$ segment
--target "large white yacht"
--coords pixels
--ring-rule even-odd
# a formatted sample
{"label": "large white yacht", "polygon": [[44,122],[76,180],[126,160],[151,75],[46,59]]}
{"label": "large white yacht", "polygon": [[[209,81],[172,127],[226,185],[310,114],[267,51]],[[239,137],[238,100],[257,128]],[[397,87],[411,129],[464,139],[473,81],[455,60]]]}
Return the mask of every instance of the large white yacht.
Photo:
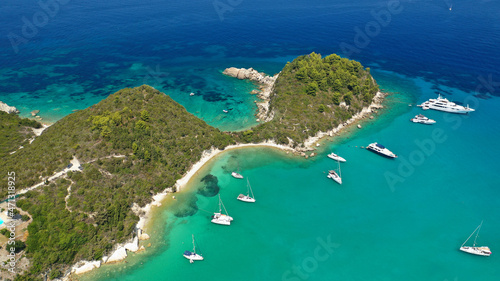
{"label": "large white yacht", "polygon": [[430,109],[452,113],[467,114],[467,113],[475,111],[476,110],[468,107],[470,106],[465,107],[454,103],[445,98],[444,98],[440,95],[439,94],[437,99],[430,99],[427,101],[418,106],[425,110]]}
{"label": "large white yacht", "polygon": [[376,143],[372,143],[366,148],[369,150],[383,156],[390,158],[395,158],[398,156],[386,148],[382,145],[375,142]]}

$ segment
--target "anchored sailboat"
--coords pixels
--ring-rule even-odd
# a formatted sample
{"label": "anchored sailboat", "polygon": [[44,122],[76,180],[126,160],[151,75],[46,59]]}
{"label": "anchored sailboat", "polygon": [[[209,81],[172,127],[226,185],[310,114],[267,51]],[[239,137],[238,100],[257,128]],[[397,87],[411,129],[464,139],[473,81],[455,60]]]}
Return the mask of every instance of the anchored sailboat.
{"label": "anchored sailboat", "polygon": [[[246,202],[252,203],[256,202],[254,195],[247,177],[247,195],[241,194],[237,197],[238,200]],[[251,197],[250,195],[251,192]]]}
{"label": "anchored sailboat", "polygon": [[231,174],[234,178],[241,179],[245,178],[239,173],[240,171],[239,163],[238,165],[237,172],[233,171]]}
{"label": "anchored sailboat", "polygon": [[[483,222],[482,222],[467,239],[462,245],[460,248],[460,250],[468,253],[478,255],[485,256],[489,256],[491,255],[491,251],[488,246],[487,248],[486,246],[476,247],[476,241]],[[468,246],[464,246],[472,236],[475,232],[476,234],[472,247]]]}
{"label": "anchored sailboat", "polygon": [[240,174],[236,172],[232,172],[231,174],[234,178],[243,179],[244,177]]}
{"label": "anchored sailboat", "polygon": [[[219,212],[215,212],[213,216],[212,214],[212,218],[211,222],[217,224],[226,225],[230,225],[230,224],[233,219],[231,216],[229,216],[225,207],[223,204],[219,193]],[[225,214],[222,214],[222,208],[224,208]]]}
{"label": "anchored sailboat", "polygon": [[193,247],[193,251],[185,251],[183,254],[184,257],[190,260],[190,263],[192,263],[195,261],[199,260],[203,260],[204,259],[202,255],[196,253],[196,245],[194,237],[194,233],[192,236]]}
{"label": "anchored sailboat", "polygon": [[334,170],[330,170],[328,175],[327,177],[332,179],[337,182],[337,183],[342,184],[341,171],[340,166],[340,162],[338,161],[337,160],[338,164],[338,173]]}

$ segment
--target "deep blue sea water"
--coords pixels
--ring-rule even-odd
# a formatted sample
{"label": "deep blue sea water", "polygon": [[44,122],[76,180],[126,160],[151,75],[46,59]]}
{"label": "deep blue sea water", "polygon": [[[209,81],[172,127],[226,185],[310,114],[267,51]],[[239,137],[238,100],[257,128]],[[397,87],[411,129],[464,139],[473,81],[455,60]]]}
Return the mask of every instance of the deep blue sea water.
{"label": "deep blue sea water", "polygon": [[[226,66],[249,67],[271,74],[279,72],[286,62],[299,55],[315,52],[325,55],[335,53],[355,59],[370,68],[381,89],[392,94],[382,115],[340,138],[325,142],[319,156],[311,160],[298,159],[282,153],[263,149],[249,149],[226,152],[205,167],[176,201],[168,201],[157,212],[151,228],[153,246],[145,253],[133,255],[126,264],[107,266],[86,277],[92,280],[178,280],[247,280],[498,280],[500,261],[496,254],[500,248],[500,226],[498,176],[500,150],[496,148],[500,135],[500,57],[497,52],[500,41],[500,1],[346,1],[247,1],[243,0],[193,1],[44,1],[40,3],[52,3],[46,12],[36,0],[0,2],[0,100],[18,108],[24,117],[37,108],[45,121],[55,121],[78,109],[86,108],[121,88],[149,84],[171,96],[190,112],[222,130],[240,130],[255,125],[255,96],[248,94],[256,85],[221,75]],[[422,110],[412,105],[436,96],[438,92],[453,100],[469,104],[478,110],[468,116],[457,116],[436,112],[424,112],[438,122],[433,126],[413,124],[407,121]],[[209,173],[218,177],[222,197],[235,222],[229,229],[210,224],[206,210],[213,211],[217,200],[194,194],[200,178]],[[493,254],[489,259],[468,255],[456,250],[481,221],[485,222],[478,241],[492,248]],[[231,178],[228,173],[237,166],[250,179],[258,201],[250,206],[234,200],[245,189],[245,184]],[[336,164],[324,156],[332,149],[349,160],[342,168],[344,184],[340,187],[326,178],[325,172]],[[207,260],[190,265],[179,253],[190,248],[191,233],[195,234]],[[359,148],[374,141],[381,142],[401,157],[391,162]],[[316,248],[329,238],[335,247],[324,259],[314,255]],[[188,203],[195,200],[199,209],[194,216],[178,217]]]}

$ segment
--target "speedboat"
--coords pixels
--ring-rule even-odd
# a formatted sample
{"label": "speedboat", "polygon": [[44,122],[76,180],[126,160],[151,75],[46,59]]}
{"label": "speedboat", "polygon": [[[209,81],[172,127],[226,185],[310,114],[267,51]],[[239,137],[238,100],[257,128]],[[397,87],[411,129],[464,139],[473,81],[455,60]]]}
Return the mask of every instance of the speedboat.
{"label": "speedboat", "polygon": [[332,152],[333,153],[328,154],[327,156],[332,159],[338,161],[342,162],[346,162],[346,160],[342,157],[341,157],[338,155]]}
{"label": "speedboat", "polygon": [[395,158],[398,156],[386,148],[382,145],[375,142],[376,143],[372,143],[366,148],[369,150],[383,156],[390,158]]}
{"label": "speedboat", "polygon": [[228,110],[224,109],[223,110],[224,113],[228,113]]}
{"label": "speedboat", "polygon": [[436,122],[435,120],[431,119],[428,118],[421,114],[418,114],[413,118],[409,120],[415,123],[428,124],[435,124]]}
{"label": "speedboat", "polygon": [[448,100],[448,99],[444,98],[440,95],[439,94],[437,99],[430,99],[420,105],[417,105],[423,109],[423,110],[432,109],[451,113],[466,114],[474,111],[476,110],[468,107],[470,106],[465,107],[457,104]]}

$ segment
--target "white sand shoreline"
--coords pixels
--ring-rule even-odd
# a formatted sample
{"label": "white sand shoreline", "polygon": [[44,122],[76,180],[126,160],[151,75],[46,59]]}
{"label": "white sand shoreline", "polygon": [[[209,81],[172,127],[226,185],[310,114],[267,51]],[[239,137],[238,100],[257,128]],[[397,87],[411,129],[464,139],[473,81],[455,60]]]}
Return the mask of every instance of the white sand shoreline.
{"label": "white sand shoreline", "polygon": [[[144,230],[148,224],[153,218],[151,214],[153,206],[160,207],[169,193],[173,193],[173,188],[169,188],[151,197],[153,198],[152,202],[141,208],[134,203],[133,210],[139,217],[139,221],[136,226],[138,234],[127,243],[123,244],[115,245],[115,251],[108,257],[103,257],[102,264],[116,263],[125,259],[127,255],[125,250],[133,252],[144,250],[144,246],[139,247],[138,240],[146,240],[150,238],[148,234]],[[185,187],[198,171],[214,158],[219,155],[230,150],[251,147],[269,147],[289,151],[296,151],[292,148],[287,146],[276,144],[273,140],[255,144],[237,144],[228,146],[223,150],[212,147],[212,148],[203,152],[201,157],[182,178],[176,181],[175,185],[176,191],[180,191]],[[80,261],[81,266],[74,265],[71,272],[75,274],[82,274],[100,267],[101,261],[97,265],[96,261]],[[132,244],[134,247],[130,247]]]}
{"label": "white sand shoreline", "polygon": [[[297,153],[302,152],[289,146],[276,144],[275,140],[270,140],[259,143],[253,143],[229,145],[223,150],[212,147],[212,148],[203,152],[199,161],[195,163],[185,175],[181,179],[177,180],[174,186],[177,192],[182,190],[199,170],[203,167],[211,160],[220,154],[229,150],[250,147],[269,147]],[[323,137],[332,136],[339,133],[342,129],[355,122],[364,118],[374,110],[382,107],[381,100],[387,95],[379,91],[374,98],[372,103],[370,106],[366,107],[360,112],[352,117],[344,123],[326,132],[319,132],[313,137],[309,137],[304,143],[307,150],[314,150],[315,148],[314,144],[321,140]],[[151,218],[150,219],[151,206],[161,206],[168,193],[172,193],[173,190],[169,188],[153,196],[153,201],[142,208],[140,208],[140,212],[144,215],[139,215],[140,219],[137,225],[137,228],[143,230]]]}
{"label": "white sand shoreline", "polygon": [[[145,228],[152,219],[152,206],[160,207],[169,193],[174,193],[172,188],[168,188],[152,197],[152,202],[141,208],[135,203],[133,209],[134,213],[139,216],[139,221],[136,226],[137,234],[125,245],[115,245],[115,250],[109,257],[115,256],[111,263],[115,263],[124,260],[127,256],[125,249],[134,252],[144,249],[144,245],[139,248],[138,240],[149,240],[149,235],[144,232]],[[259,143],[237,144],[228,146],[222,150],[213,147],[203,152],[199,161],[197,161],[181,179],[177,180],[174,186],[177,192],[183,190],[190,181],[196,174],[202,168],[211,160],[222,153],[230,150],[251,147],[269,147],[294,152],[298,154],[304,155],[304,149],[299,150],[289,146],[276,144],[275,140],[269,140]],[[325,137],[337,135],[343,129],[360,120],[367,117],[375,110],[383,107],[381,104],[387,94],[378,91],[373,99],[371,104],[342,124],[326,132],[319,132],[314,136],[307,139],[304,143],[305,150],[311,151],[315,149],[315,144]],[[75,266],[73,272],[87,272],[99,267],[98,265],[92,262],[85,262],[81,270]],[[102,263],[109,263],[107,256]],[[132,248],[126,246],[132,244],[137,245]]]}

